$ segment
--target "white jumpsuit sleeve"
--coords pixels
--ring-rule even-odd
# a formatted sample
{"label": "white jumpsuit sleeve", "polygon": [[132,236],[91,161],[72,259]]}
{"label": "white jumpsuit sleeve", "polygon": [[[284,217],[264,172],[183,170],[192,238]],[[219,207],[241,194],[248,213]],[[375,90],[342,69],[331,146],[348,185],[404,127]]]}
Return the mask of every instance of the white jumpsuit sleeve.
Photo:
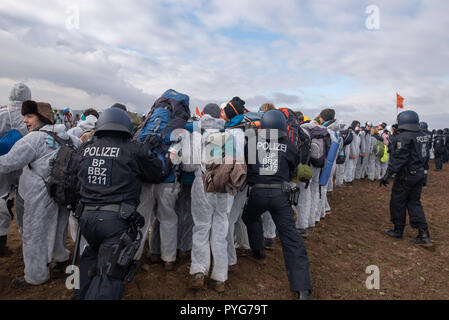
{"label": "white jumpsuit sleeve", "polygon": [[17,170],[22,169],[27,165],[35,160],[37,156],[37,152],[31,145],[27,140],[28,135],[18,141],[6,155],[0,156],[0,174],[2,174]]}

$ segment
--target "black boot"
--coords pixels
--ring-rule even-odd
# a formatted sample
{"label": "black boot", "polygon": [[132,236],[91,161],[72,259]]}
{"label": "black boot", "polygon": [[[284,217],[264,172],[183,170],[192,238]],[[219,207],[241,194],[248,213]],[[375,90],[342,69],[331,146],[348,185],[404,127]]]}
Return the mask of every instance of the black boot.
{"label": "black boot", "polygon": [[8,254],[9,252],[7,245],[6,247],[7,239],[7,235],[3,235],[5,236],[0,236],[0,256],[4,256]]}
{"label": "black boot", "polygon": [[62,278],[67,276],[69,275],[65,273],[67,267],[69,263],[68,262],[70,261],[64,261],[62,262],[56,262],[51,270],[51,278],[54,279]]}
{"label": "black boot", "polygon": [[432,244],[428,230],[418,229],[418,234],[416,238],[410,239],[411,242],[418,245],[428,246]]}
{"label": "black boot", "polygon": [[384,233],[389,236],[396,239],[402,239],[403,237],[403,229],[401,229],[395,226],[393,230],[383,230]]}

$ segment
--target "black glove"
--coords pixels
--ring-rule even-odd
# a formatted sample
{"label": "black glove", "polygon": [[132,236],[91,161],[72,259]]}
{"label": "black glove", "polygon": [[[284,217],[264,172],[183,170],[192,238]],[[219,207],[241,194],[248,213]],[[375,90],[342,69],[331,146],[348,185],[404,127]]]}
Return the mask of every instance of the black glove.
{"label": "black glove", "polygon": [[379,187],[385,186],[386,187],[389,183],[390,174],[386,173],[382,179],[380,180]]}

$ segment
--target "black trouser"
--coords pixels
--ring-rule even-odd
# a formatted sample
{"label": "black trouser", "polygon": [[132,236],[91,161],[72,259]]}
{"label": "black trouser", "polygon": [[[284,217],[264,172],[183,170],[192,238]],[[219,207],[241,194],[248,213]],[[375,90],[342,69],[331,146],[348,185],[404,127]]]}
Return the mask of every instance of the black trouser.
{"label": "black trouser", "polygon": [[[122,298],[124,291],[124,286],[121,278],[106,275],[105,268],[110,259],[111,251],[111,246],[118,244],[123,233],[128,231],[129,223],[120,218],[118,212],[104,211],[85,211],[80,219],[80,227],[81,233],[86,239],[89,245],[84,251],[80,259],[80,289],[75,292],[75,299],[96,300],[118,300]],[[133,241],[137,235],[130,235]]]}
{"label": "black trouser", "polygon": [[443,159],[442,154],[436,153],[435,156],[435,168],[438,170],[442,170],[443,168]]}
{"label": "black trouser", "polygon": [[265,211],[269,211],[278,231],[283,251],[284,259],[290,284],[290,290],[296,292],[310,290],[312,289],[310,278],[308,261],[306,249],[303,239],[295,228],[294,215],[292,208],[288,201],[288,195],[279,189],[252,188],[251,192],[243,213],[242,218],[247,227],[249,241],[251,249],[256,251],[263,255],[264,253],[264,243],[263,226],[261,216]]}
{"label": "black trouser", "polygon": [[408,210],[411,228],[421,229],[427,231],[428,227],[425,216],[424,210],[421,203],[421,194],[424,181],[424,171],[418,171],[415,175],[407,174],[395,177],[393,184],[390,203],[390,211],[391,221],[399,230],[403,230],[406,224],[406,210]]}
{"label": "black trouser", "polygon": [[447,163],[449,159],[449,152],[446,148],[445,150],[444,148],[442,156],[443,162],[443,163]]}

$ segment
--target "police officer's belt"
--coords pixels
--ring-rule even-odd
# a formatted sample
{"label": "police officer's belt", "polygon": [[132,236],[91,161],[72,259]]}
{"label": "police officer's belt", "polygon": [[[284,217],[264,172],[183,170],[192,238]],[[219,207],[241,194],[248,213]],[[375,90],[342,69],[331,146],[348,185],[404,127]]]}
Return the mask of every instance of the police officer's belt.
{"label": "police officer's belt", "polygon": [[252,186],[254,187],[252,188],[260,188],[277,189],[282,189],[283,184],[256,184]]}
{"label": "police officer's belt", "polygon": [[108,205],[85,205],[84,210],[89,211],[105,211],[120,212],[120,210],[121,206],[118,204],[110,204]]}

